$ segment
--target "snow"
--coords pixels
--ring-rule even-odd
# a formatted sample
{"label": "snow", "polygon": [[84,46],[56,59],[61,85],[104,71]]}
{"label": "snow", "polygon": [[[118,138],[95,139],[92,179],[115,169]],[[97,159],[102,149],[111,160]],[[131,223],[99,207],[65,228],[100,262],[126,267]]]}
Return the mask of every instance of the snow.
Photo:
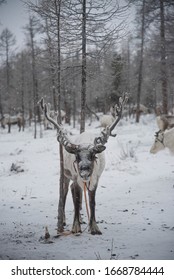
{"label": "snow", "polygon": [[[105,169],[100,179],[96,197],[96,218],[103,235],[89,235],[87,227],[87,215],[84,202],[82,213],[86,224],[82,224],[83,233],[78,236],[71,235],[56,237],[59,172],[59,146],[56,140],[56,130],[43,131],[43,138],[33,139],[33,128],[26,128],[25,132],[18,132],[17,126],[12,127],[12,133],[8,135],[7,130],[0,129],[0,242],[0,259],[4,260],[8,259],[15,260],[30,259],[39,260],[49,259],[70,260],[94,260],[98,259],[107,260],[111,259],[126,260],[134,259],[159,260],[163,259],[174,260],[174,162],[173,157],[167,149],[153,155],[148,152],[154,140],[154,134],[157,129],[155,118],[153,115],[142,116],[140,123],[136,124],[134,120],[122,120],[116,129],[117,137],[109,139],[105,152],[106,156],[106,164]],[[73,219],[73,207],[70,190],[69,190],[66,207],[66,215],[67,223],[66,230],[71,230]],[[100,133],[99,122],[93,122],[87,130]],[[45,233],[45,226],[47,226],[50,234],[50,242],[45,243],[42,238]],[[69,126],[65,127],[74,134],[78,131]]]}

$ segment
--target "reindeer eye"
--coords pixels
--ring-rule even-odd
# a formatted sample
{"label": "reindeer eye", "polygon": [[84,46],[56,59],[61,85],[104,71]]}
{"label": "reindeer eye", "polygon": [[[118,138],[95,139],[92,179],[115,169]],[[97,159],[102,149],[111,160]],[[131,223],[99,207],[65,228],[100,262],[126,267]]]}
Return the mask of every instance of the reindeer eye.
{"label": "reindeer eye", "polygon": [[93,160],[97,158],[95,153],[91,153],[89,157],[90,160]]}
{"label": "reindeer eye", "polygon": [[79,154],[76,154],[76,161],[79,162],[80,162],[80,158]]}

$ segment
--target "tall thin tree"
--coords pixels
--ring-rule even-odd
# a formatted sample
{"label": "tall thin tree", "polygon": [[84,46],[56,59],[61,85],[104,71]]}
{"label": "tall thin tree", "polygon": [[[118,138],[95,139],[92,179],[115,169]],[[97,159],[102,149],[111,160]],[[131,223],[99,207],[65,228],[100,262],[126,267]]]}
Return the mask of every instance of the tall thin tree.
{"label": "tall thin tree", "polygon": [[136,121],[138,124],[140,117],[140,106],[141,92],[142,88],[143,70],[143,60],[144,48],[145,30],[145,0],[143,0],[142,7],[142,15],[141,32],[141,39],[140,52],[140,56],[139,60],[140,60],[139,64],[138,79],[137,97],[137,101],[136,116]]}
{"label": "tall thin tree", "polygon": [[81,93],[81,114],[80,129],[80,133],[84,132],[85,130],[85,119],[86,101],[86,55],[87,57],[86,50],[86,0],[83,0],[82,3],[82,76]]}
{"label": "tall thin tree", "polygon": [[160,49],[161,55],[161,76],[162,94],[162,99],[163,109],[163,113],[166,114],[168,113],[168,93],[167,86],[168,88],[167,76],[166,59],[166,47],[165,30],[165,23],[164,6],[164,0],[160,0],[160,31],[161,45]]}
{"label": "tall thin tree", "polygon": [[8,28],[5,28],[2,32],[0,36],[0,51],[3,53],[5,61],[6,76],[5,74],[6,80],[6,94],[8,102],[8,111],[10,114],[12,109],[11,106],[11,98],[12,100],[11,91],[11,73],[10,58],[12,54],[12,51],[16,42],[15,36],[12,33]]}
{"label": "tall thin tree", "polygon": [[25,29],[29,35],[29,44],[31,51],[31,58],[32,74],[32,78],[33,94],[33,98],[34,116],[34,136],[35,140],[37,136],[37,121],[41,122],[40,121],[40,111],[38,105],[39,98],[38,87],[37,68],[37,64],[36,45],[35,36],[39,30],[37,18],[32,15],[30,15],[29,18],[29,24],[26,25]]}

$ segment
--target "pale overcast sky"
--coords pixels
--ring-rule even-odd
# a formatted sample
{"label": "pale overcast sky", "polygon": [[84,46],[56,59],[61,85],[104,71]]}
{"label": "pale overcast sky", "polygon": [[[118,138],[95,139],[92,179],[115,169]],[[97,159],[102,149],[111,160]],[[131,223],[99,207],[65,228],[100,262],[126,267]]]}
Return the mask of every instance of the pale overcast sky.
{"label": "pale overcast sky", "polygon": [[22,27],[24,27],[28,22],[28,17],[29,17],[25,6],[24,5],[20,0],[6,0],[7,3],[0,6],[0,34],[4,28],[8,28],[16,37],[17,45],[20,47],[24,46],[24,38],[25,38],[22,31]]}
{"label": "pale overcast sky", "polygon": [[[29,15],[25,6],[22,0],[6,0],[7,3],[0,6],[0,35],[4,28],[8,28],[16,37],[17,45],[19,49],[24,47],[25,45],[25,36],[23,31],[23,27],[27,24],[28,24]],[[131,23],[134,13],[132,13],[132,17],[129,12],[127,19],[126,20],[130,22],[127,27],[128,27],[128,30],[132,24]]]}

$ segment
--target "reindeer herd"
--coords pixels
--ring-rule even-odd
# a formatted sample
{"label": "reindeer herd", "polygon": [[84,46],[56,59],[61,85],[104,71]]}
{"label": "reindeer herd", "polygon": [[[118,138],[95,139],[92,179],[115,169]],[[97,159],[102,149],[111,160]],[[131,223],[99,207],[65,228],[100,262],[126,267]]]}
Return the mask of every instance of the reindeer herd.
{"label": "reindeer herd", "polygon": [[[155,133],[155,140],[149,152],[154,154],[166,148],[168,148],[172,154],[173,152],[174,154],[174,115],[169,115],[161,114],[156,117],[156,119],[157,125],[159,130]],[[115,106],[110,107],[110,115],[103,115],[100,120],[100,125],[105,128],[111,125],[114,120],[116,116]],[[146,107],[142,105],[140,106],[141,110],[141,113],[145,114],[149,113]],[[135,109],[133,106],[133,110]]]}
{"label": "reindeer herd", "polygon": [[[72,182],[70,186],[74,205],[74,218],[71,232],[78,235],[81,231],[81,219],[80,212],[82,205],[82,191],[85,191],[85,185],[88,192],[90,212],[89,221],[89,232],[94,235],[97,234],[102,234],[96,222],[95,213],[95,196],[99,180],[105,166],[105,160],[104,151],[106,148],[106,144],[110,136],[117,136],[112,132],[120,120],[122,115],[124,106],[128,98],[126,94],[121,98],[119,100],[119,104],[111,108],[111,115],[104,115],[101,120],[101,127],[104,127],[98,136],[85,132],[73,138],[69,139],[69,138],[61,125],[51,117],[48,105],[44,103],[43,98],[40,102],[41,107],[47,120],[57,128],[57,141],[63,145],[64,174],[63,195],[63,207],[64,225],[66,224],[65,211],[66,198],[68,191],[70,181]],[[159,131],[154,144],[150,151],[152,154],[160,150],[158,143],[164,147],[170,148],[169,141],[171,137],[167,137],[167,135],[171,135],[173,123],[171,117],[165,116],[160,117],[160,126],[159,123],[159,118],[157,118],[157,124],[159,125]],[[165,125],[161,122],[164,121],[164,117],[165,117]]]}
{"label": "reindeer herd", "polygon": [[[7,129],[8,133],[11,133],[11,127],[15,125],[17,125],[19,133],[22,129],[24,132],[24,128],[28,120],[28,123],[34,122],[34,119],[33,119],[28,116],[24,117],[22,113],[15,114],[17,115],[12,116],[9,114],[4,114],[1,116],[0,114],[0,122],[1,128],[6,129],[7,126]],[[53,128],[45,117],[46,116],[42,115],[40,116],[41,120],[40,120],[44,127],[44,129],[51,129]],[[57,117],[57,112],[50,110],[50,114],[52,118],[56,119]],[[63,110],[61,110],[61,119],[62,121],[65,119],[66,115],[65,111]],[[50,106],[50,104],[47,105]]]}
{"label": "reindeer herd", "polygon": [[[88,193],[90,213],[89,220],[89,232],[94,235],[97,234],[102,234],[96,222],[95,211],[95,204],[96,206],[95,197],[98,183],[105,166],[105,158],[104,151],[106,148],[106,144],[110,136],[116,136],[117,135],[112,133],[113,130],[119,122],[123,114],[123,110],[128,98],[127,94],[126,94],[119,98],[119,103],[111,107],[110,111],[110,115],[105,115],[100,119],[102,129],[99,135],[95,135],[90,133],[84,132],[73,138],[69,138],[66,131],[64,130],[63,126],[58,123],[56,114],[50,110],[50,105],[44,103],[43,98],[39,103],[43,112],[44,118],[44,124],[47,129],[51,123],[57,130],[57,140],[63,147],[64,172],[63,185],[63,207],[64,225],[66,224],[65,209],[66,199],[70,182],[71,180],[71,187],[70,185],[74,207],[74,218],[71,232],[78,235],[81,231],[81,221],[80,212],[82,205],[82,192],[86,188]],[[174,153],[174,116],[161,115],[156,118],[159,130],[155,135],[155,140],[150,150],[153,154],[167,147],[170,151]],[[9,133],[11,130],[11,125],[17,124],[20,132],[22,127],[24,127],[24,120],[20,114],[12,118],[11,116],[5,114],[1,120],[1,125],[4,129],[7,125]],[[66,117],[62,110],[62,118]]]}

